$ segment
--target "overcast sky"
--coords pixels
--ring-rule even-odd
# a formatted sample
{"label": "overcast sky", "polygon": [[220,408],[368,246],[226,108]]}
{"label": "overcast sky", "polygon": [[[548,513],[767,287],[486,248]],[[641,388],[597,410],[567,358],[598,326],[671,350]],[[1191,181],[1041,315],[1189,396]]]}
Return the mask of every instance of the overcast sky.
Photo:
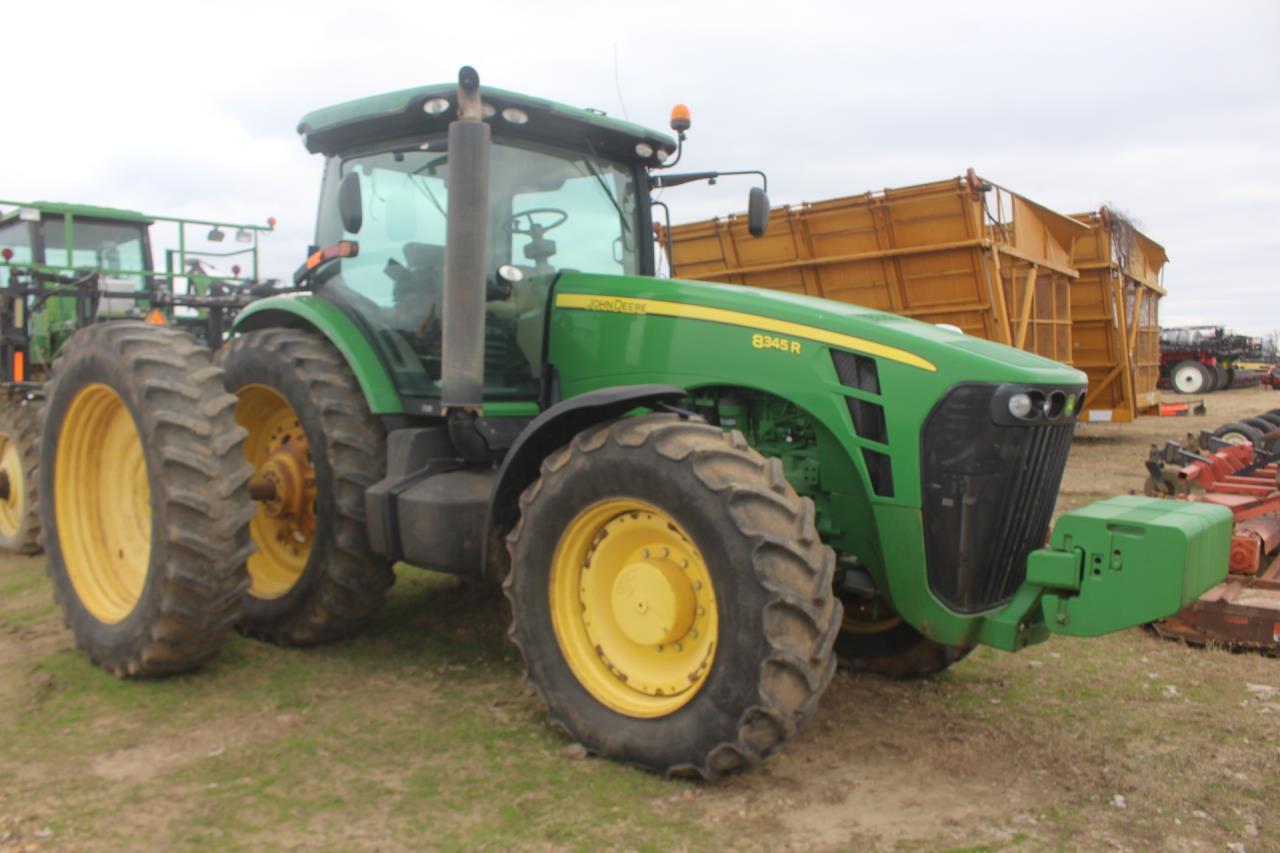
{"label": "overcast sky", "polygon": [[[1258,335],[1280,328],[1280,2],[874,3],[629,3],[434,2],[120,2],[6,3],[2,54],[9,74],[0,122],[0,197],[53,199],[138,208],[150,213],[257,222],[276,215],[282,224],[267,243],[267,272],[283,278],[298,265],[312,233],[321,161],[304,152],[294,128],[309,109],[388,90],[454,79],[459,65],[473,64],[485,83],[608,112],[661,128],[677,100],[692,107],[693,127],[681,169],[765,168],[774,204],[795,203],[956,176],[972,165],[984,176],[1064,213],[1107,204],[1127,212],[1169,252],[1163,324],[1216,323]],[[666,193],[677,222],[744,209],[748,184],[725,180],[719,187],[689,186]]]}

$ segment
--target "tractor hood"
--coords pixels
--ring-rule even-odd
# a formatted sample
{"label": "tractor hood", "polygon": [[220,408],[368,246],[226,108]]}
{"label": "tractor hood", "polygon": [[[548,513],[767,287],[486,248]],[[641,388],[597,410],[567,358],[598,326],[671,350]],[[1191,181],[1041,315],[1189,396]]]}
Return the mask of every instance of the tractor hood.
{"label": "tractor hood", "polygon": [[771,290],[726,284],[565,273],[556,287],[556,307],[678,318],[741,327],[780,338],[811,341],[904,365],[928,374],[944,374],[949,382],[986,381],[1085,386],[1087,376],[1076,369],[1031,353],[889,313],[846,303]]}

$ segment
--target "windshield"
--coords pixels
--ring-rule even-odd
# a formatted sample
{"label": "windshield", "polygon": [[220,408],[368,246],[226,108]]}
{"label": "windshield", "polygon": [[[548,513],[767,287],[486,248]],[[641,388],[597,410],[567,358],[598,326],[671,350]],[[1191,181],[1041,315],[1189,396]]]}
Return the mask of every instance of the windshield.
{"label": "windshield", "polygon": [[130,281],[136,289],[142,287],[143,279],[141,275],[121,275],[120,272],[144,271],[148,265],[144,244],[144,226],[140,224],[91,220],[77,217],[72,220],[72,242],[70,258],[67,251],[65,220],[61,217],[45,216],[41,223],[44,246],[45,263],[51,266],[114,271],[108,273],[111,278]]}
{"label": "windshield", "polygon": [[[580,152],[522,142],[518,144],[495,140],[491,157],[490,212],[487,271],[485,392],[488,398],[533,398],[539,388],[544,317],[548,290],[555,276],[564,270],[633,275],[639,268],[640,240],[634,172],[627,167]],[[318,218],[317,243],[324,247],[345,239],[358,241],[359,255],[342,260],[337,274],[323,284],[324,291],[353,310],[367,324],[391,367],[402,395],[437,397],[440,367],[445,241],[448,200],[448,156],[440,139],[430,151],[412,148],[345,158],[329,158]],[[336,202],[339,182],[353,171],[360,176],[364,219],[358,235],[343,231]],[[499,276],[498,269],[511,264],[520,271],[514,282]]]}

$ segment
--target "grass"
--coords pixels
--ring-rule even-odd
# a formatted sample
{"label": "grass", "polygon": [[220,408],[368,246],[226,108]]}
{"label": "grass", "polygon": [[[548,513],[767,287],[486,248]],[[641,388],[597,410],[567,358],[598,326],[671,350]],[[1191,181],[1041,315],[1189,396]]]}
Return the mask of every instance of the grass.
{"label": "grass", "polygon": [[[50,607],[31,615],[48,590],[36,559],[0,564],[0,612],[11,644],[30,643],[31,655],[1,657],[0,815],[18,821],[15,838],[38,846],[257,849],[320,847],[643,849],[762,848],[790,841],[837,848],[856,838],[873,846],[973,850],[1162,846],[1171,833],[1214,845],[1233,838],[1260,847],[1277,842],[1271,817],[1280,805],[1280,710],[1250,694],[1246,684],[1276,678],[1276,661],[1189,649],[1134,631],[1095,641],[1060,639],[1015,656],[982,649],[940,679],[908,685],[840,675],[811,729],[760,770],[714,785],[665,780],[612,762],[566,758],[567,740],[549,725],[538,702],[521,685],[519,664],[503,636],[503,606],[492,594],[407,569],[372,629],[351,642],[323,649],[288,651],[237,638],[202,672],[156,682],[122,682],[95,668],[71,648]],[[862,770],[881,780],[866,792],[875,797],[923,792],[942,781],[978,811],[941,803],[937,820],[880,827],[842,781]],[[875,831],[857,835],[866,820]]]}
{"label": "grass", "polygon": [[[693,817],[648,807],[654,799],[686,786],[606,761],[570,761],[560,754],[569,742],[547,724],[536,702],[524,691],[512,649],[506,645],[497,601],[446,579],[411,571],[404,573],[378,622],[361,638],[333,648],[303,651],[271,648],[239,637],[231,641],[214,664],[195,674],[160,681],[123,682],[94,667],[64,642],[46,655],[3,664],[2,677],[13,686],[1,695],[0,783],[27,813],[25,822],[72,846],[134,846],[144,825],[148,844],[238,849],[324,845],[509,848],[513,843],[590,848],[617,846],[653,849],[694,846]],[[35,560],[1,570],[2,590],[39,590],[44,585]],[[7,625],[14,609],[7,596],[0,607]]]}

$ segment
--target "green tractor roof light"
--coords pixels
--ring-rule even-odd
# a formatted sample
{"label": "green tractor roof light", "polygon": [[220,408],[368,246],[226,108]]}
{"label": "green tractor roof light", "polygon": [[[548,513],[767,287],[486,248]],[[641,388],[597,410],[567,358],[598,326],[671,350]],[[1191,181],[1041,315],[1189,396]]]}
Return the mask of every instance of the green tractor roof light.
{"label": "green tractor roof light", "polygon": [[[457,84],[410,89],[314,111],[298,125],[308,149],[325,157],[315,242],[294,280],[309,292],[263,298],[240,312],[223,358],[224,386],[212,382],[207,360],[180,347],[190,366],[158,361],[161,332],[112,327],[74,338],[51,396],[41,463],[45,513],[55,577],[71,623],[91,656],[117,673],[144,675],[190,667],[209,657],[234,619],[245,632],[280,643],[311,644],[348,635],[371,617],[402,562],[503,584],[514,614],[512,635],[551,714],[592,751],[656,770],[715,776],[769,756],[809,718],[840,657],[849,665],[905,678],[940,671],[981,643],[1013,651],[1057,633],[1094,635],[1172,613],[1224,576],[1232,514],[1220,507],[1117,498],[1064,516],[1045,545],[1085,383],[1083,373],[1048,359],[872,309],[768,290],[657,278],[651,189],[742,172],[659,173],[678,161],[689,113],[672,113],[678,139],[591,112],[480,85],[474,69],[463,68]],[[129,514],[145,515],[157,545],[147,554],[116,546],[113,531],[143,529]],[[201,563],[207,597],[182,594],[184,569]],[[109,465],[82,446],[97,431],[119,448]],[[191,494],[204,501],[192,534],[179,523]],[[133,630],[138,612],[160,621],[173,635]],[[754,232],[765,230],[763,187],[750,204]],[[180,404],[210,422],[150,410]],[[227,611],[228,590],[246,589],[238,614]]]}

